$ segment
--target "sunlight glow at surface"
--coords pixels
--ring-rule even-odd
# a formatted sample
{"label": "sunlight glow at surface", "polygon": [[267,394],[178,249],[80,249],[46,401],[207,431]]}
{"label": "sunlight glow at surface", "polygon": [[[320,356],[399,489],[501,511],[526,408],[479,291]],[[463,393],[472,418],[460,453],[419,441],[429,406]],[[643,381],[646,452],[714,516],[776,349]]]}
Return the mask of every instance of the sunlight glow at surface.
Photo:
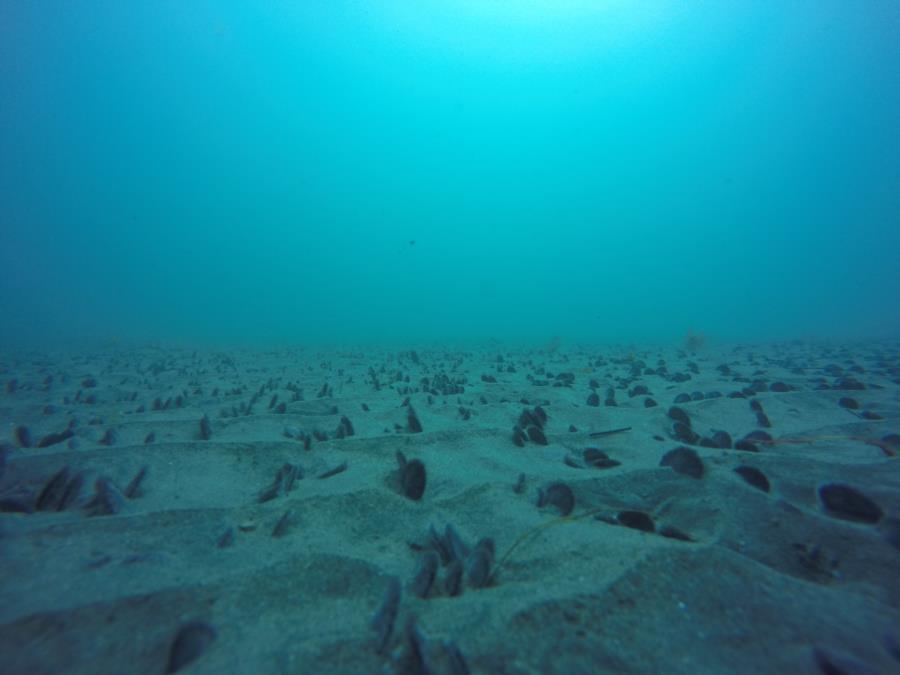
{"label": "sunlight glow at surface", "polygon": [[577,20],[596,15],[605,15],[635,6],[635,3],[624,0],[490,0],[483,1],[475,0],[450,0],[450,4],[455,5],[462,11],[503,22],[512,21],[527,23],[544,23],[548,21]]}
{"label": "sunlight glow at surface", "polygon": [[382,6],[378,20],[397,32],[397,38],[430,48],[446,50],[452,57],[476,60],[484,67],[513,63],[556,62],[583,58],[598,51],[608,51],[652,38],[679,12],[679,4],[670,2],[633,3],[622,0],[521,0],[438,0],[432,3],[388,2]]}

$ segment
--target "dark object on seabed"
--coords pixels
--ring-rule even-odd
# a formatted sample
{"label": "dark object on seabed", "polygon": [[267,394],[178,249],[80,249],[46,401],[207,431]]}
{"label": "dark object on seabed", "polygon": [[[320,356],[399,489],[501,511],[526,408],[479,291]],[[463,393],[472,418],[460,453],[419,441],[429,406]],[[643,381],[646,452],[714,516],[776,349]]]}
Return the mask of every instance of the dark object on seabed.
{"label": "dark object on seabed", "polygon": [[66,441],[73,436],[73,432],[71,428],[68,428],[62,432],[56,432],[45,435],[38,443],[37,447],[44,448]]}
{"label": "dark object on seabed", "polygon": [[272,537],[278,538],[284,536],[289,530],[293,520],[294,512],[292,509],[288,509],[277,522],[272,532]]}
{"label": "dark object on seabed", "polygon": [[440,564],[440,558],[437,552],[433,551],[427,551],[418,558],[412,581],[409,588],[412,593],[416,596],[423,599],[427,597],[435,580],[437,571]]}
{"label": "dark object on seabed", "polygon": [[589,437],[597,438],[625,432],[631,431],[632,427],[625,427],[609,430],[589,433]]}
{"label": "dark object on seabed", "polygon": [[830,483],[820,487],[818,491],[820,499],[828,513],[839,518],[860,522],[874,524],[881,520],[884,514],[880,506],[857,490],[845,484]]}
{"label": "dark object on seabed", "polygon": [[380,605],[373,617],[370,624],[376,635],[376,652],[380,654],[384,653],[390,641],[399,607],[402,592],[400,582],[397,577],[391,577]]}
{"label": "dark object on seabed", "polygon": [[525,433],[519,427],[515,427],[513,431],[512,439],[514,444],[518,447],[524,447],[526,439]]}
{"label": "dark object on seabed", "polygon": [[495,547],[493,539],[489,538],[484,538],[478,542],[465,561],[465,574],[470,586],[474,588],[481,588],[486,586],[490,583],[492,567],[495,555]]}
{"label": "dark object on seabed", "polygon": [[23,425],[19,425],[14,430],[14,437],[21,448],[31,448],[33,445],[33,437],[28,427]]}
{"label": "dark object on seabed", "polygon": [[291,491],[295,488],[295,481],[303,478],[304,474],[302,466],[289,463],[285,463],[277,472],[272,484],[260,493],[258,500],[261,503],[267,502]]}
{"label": "dark object on seabed", "polygon": [[217,635],[216,630],[209,624],[200,620],[183,625],[178,631],[170,648],[169,657],[166,669],[167,674],[175,673],[199,658],[205,653],[215,640]]}
{"label": "dark object on seabed", "polygon": [[689,428],[692,426],[689,415],[681,408],[676,406],[671,406],[667,412],[667,416],[674,422],[680,422]]}
{"label": "dark object on seabed", "polygon": [[407,425],[406,430],[410,433],[421,433],[423,429],[421,422],[414,408],[410,405],[408,408],[407,421]]}
{"label": "dark object on seabed", "polygon": [[763,472],[753,467],[742,465],[735,468],[734,472],[738,474],[746,482],[755,488],[767,493],[770,491],[770,484],[768,479]]}
{"label": "dark object on seabed", "polygon": [[319,479],[326,479],[334,476],[344,472],[348,467],[348,462],[345,461],[330,469],[325,471],[316,477]]}
{"label": "dark object on seabed", "polygon": [[539,490],[538,505],[539,508],[549,505],[555,506],[559,511],[562,516],[569,516],[575,507],[575,499],[574,494],[569,486],[564,483],[559,482],[551,484],[548,488]]}
{"label": "dark object on seabed", "polygon": [[391,659],[393,672],[409,675],[431,673],[445,673],[449,675],[469,675],[470,670],[459,648],[451,641],[446,640],[440,641],[429,639],[417,624],[415,615],[409,615],[404,628],[401,647],[393,653]]}
{"label": "dark object on seabed", "polygon": [[398,463],[400,475],[400,481],[403,494],[409,498],[416,501],[420,500],[424,493],[427,481],[425,466],[420,460],[414,459],[408,461],[403,453],[398,450],[396,457]]}
{"label": "dark object on seabed", "polygon": [[83,470],[77,473],[69,480],[61,497],[57,505],[57,511],[63,511],[76,504],[81,496],[81,492],[87,477],[87,471]]}
{"label": "dark object on seabed", "polygon": [[133,499],[138,496],[141,490],[141,486],[149,471],[149,467],[145,465],[138,472],[126,488],[124,492],[124,496],[129,499]]}
{"label": "dark object on seabed", "polygon": [[623,510],[618,513],[616,518],[618,523],[627,527],[638,530],[651,533],[655,531],[655,525],[651,516],[643,511],[631,510]]}
{"label": "dark object on seabed", "polygon": [[70,468],[65,466],[50,478],[41,491],[38,496],[35,505],[36,509],[40,511],[45,510],[56,510],[63,496],[67,484],[70,478]]}
{"label": "dark object on seabed", "polygon": [[234,527],[229,526],[222,534],[217,541],[216,548],[227,548],[233,545],[235,538],[235,532]]}
{"label": "dark object on seabed", "polygon": [[588,447],[583,452],[584,461],[591,466],[602,469],[613,468],[620,465],[619,461],[612,459],[604,452],[598,448]]}
{"label": "dark object on seabed", "polygon": [[682,422],[677,421],[672,424],[672,434],[675,439],[687,444],[697,444],[701,437],[687,425]]}
{"label": "dark object on seabed", "polygon": [[99,444],[107,446],[111,446],[118,443],[118,432],[114,429],[108,428],[101,439],[100,438]]}
{"label": "dark object on seabed", "polygon": [[200,436],[202,440],[210,440],[212,433],[212,428],[210,420],[208,416],[204,415],[200,421]]}
{"label": "dark object on seabed", "polygon": [[355,432],[352,424],[348,417],[342,416],[334,436],[339,439],[344,439],[342,438],[353,436]]}
{"label": "dark object on seabed", "polygon": [[87,505],[90,515],[115,515],[121,510],[125,502],[125,498],[119,489],[110,478],[103,476],[96,480],[95,485],[95,496]]}
{"label": "dark object on seabed", "polygon": [[527,428],[527,433],[529,440],[540,445],[548,445],[548,441],[542,429],[538,426],[532,425]]}
{"label": "dark object on seabed", "polygon": [[698,454],[693,449],[682,446],[665,453],[660,462],[660,466],[669,466],[676,472],[680,474],[687,475],[696,479],[702,478],[704,471],[704,466],[702,461]]}

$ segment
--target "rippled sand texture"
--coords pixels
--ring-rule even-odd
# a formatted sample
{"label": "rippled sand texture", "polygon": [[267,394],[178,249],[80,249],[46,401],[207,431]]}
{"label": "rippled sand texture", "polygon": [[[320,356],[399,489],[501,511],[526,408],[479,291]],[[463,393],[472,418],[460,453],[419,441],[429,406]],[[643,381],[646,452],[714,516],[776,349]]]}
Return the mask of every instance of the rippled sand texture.
{"label": "rippled sand texture", "polygon": [[[7,673],[160,673],[177,669],[200,673],[577,673],[820,672],[866,666],[878,673],[900,670],[900,464],[900,361],[895,343],[827,347],[798,344],[712,348],[689,355],[674,348],[555,348],[548,351],[503,348],[337,351],[302,350],[209,352],[154,348],[75,353],[3,355],[0,407],[6,438],[0,482],[0,671]],[[401,583],[399,606],[380,608],[394,577]],[[425,466],[424,494],[413,499],[422,482],[406,465]]]}

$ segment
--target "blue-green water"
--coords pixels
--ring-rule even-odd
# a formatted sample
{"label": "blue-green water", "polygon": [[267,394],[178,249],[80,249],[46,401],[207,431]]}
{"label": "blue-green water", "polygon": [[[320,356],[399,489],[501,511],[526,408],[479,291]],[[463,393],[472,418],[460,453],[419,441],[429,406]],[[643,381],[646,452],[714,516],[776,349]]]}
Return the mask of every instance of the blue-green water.
{"label": "blue-green water", "polygon": [[900,332],[900,5],[895,1],[605,2],[455,0],[374,2],[7,2],[0,3],[0,306],[3,342],[17,344],[96,339],[285,343],[328,343],[470,339],[619,341],[678,340],[691,328],[715,340],[820,339],[896,335]]}

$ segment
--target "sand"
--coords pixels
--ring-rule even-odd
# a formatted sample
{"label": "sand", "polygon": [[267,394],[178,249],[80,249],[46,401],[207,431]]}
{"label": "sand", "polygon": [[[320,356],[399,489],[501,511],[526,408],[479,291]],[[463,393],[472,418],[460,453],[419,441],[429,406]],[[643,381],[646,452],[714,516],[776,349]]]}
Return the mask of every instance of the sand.
{"label": "sand", "polygon": [[[792,344],[710,347],[689,354],[676,347],[504,347],[325,350],[303,349],[210,351],[153,347],[1,355],[0,417],[5,424],[5,467],[0,483],[0,671],[7,673],[162,673],[172,668],[172,647],[181,628],[200,621],[200,637],[187,632],[176,650],[188,662],[178,673],[791,673],[900,671],[900,539],[900,449],[888,434],[900,432],[900,347],[892,342],[837,345]],[[489,537],[495,550],[487,579],[465,558],[460,593],[450,596],[444,560],[423,598],[410,588],[418,562],[434,548],[428,527],[442,534],[450,523],[468,548]],[[763,430],[777,442],[756,442],[756,452],[678,440],[669,411],[678,394],[698,398],[678,405],[700,438],[724,429],[734,441]],[[397,615],[382,654],[371,623],[393,578],[403,587]],[[512,442],[517,419],[537,406],[546,412],[546,444]],[[425,492],[418,501],[405,495],[397,453],[426,466]],[[699,478],[659,464],[668,450],[688,446],[703,463]],[[66,466],[63,486],[82,470],[83,487],[61,511],[48,481]],[[539,499],[554,482],[568,485],[576,502],[569,518]],[[302,467],[291,489],[259,502],[285,464]],[[851,486],[850,496],[826,508],[820,488],[832,484]],[[771,486],[766,493],[734,472],[741,465],[761,470]],[[632,528],[626,511],[642,511],[652,519],[653,533]],[[602,449],[613,465],[601,469],[585,462],[584,449]],[[120,495],[143,466],[147,475],[130,499]],[[39,449],[41,439],[68,429],[73,436]],[[96,480],[101,479],[106,502],[93,503]],[[771,425],[765,428],[750,402],[756,401]],[[421,433],[409,427],[410,407],[421,423]],[[630,430],[598,438],[589,434],[621,428]],[[617,405],[604,404],[611,388]]]}

